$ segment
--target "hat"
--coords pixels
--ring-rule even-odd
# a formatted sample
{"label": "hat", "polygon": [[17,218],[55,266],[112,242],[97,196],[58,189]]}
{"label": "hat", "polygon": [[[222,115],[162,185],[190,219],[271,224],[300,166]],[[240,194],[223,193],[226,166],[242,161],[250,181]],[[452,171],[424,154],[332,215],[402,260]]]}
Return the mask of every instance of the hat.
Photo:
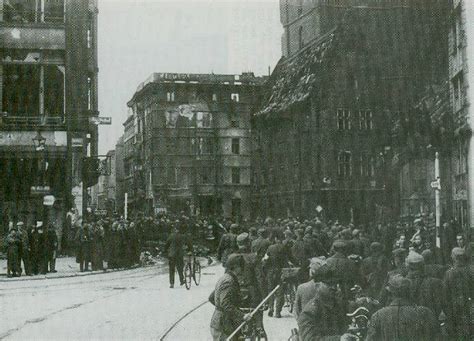
{"label": "hat", "polygon": [[43,226],[43,222],[41,221],[37,221],[36,223],[36,227],[42,227]]}
{"label": "hat", "polygon": [[360,234],[360,230],[359,229],[355,229],[352,231],[352,235],[355,237],[359,235]]}
{"label": "hat", "polygon": [[331,267],[326,263],[318,267],[317,266],[314,272],[313,270],[311,275],[314,282],[323,282],[334,278],[334,272],[332,267]]}
{"label": "hat", "polygon": [[335,240],[337,241],[334,241],[332,246],[333,246],[334,251],[338,251],[340,252],[344,251],[345,247],[346,247],[346,243],[344,241],[340,240]]}
{"label": "hat", "polygon": [[25,224],[21,221],[19,221],[19,223],[18,221],[16,225],[18,226],[22,226]]}
{"label": "hat", "polygon": [[236,224],[231,224],[230,229],[231,232],[235,232],[238,231],[239,226]]}
{"label": "hat", "polygon": [[236,267],[240,267],[242,268],[244,264],[244,261],[242,255],[236,254],[231,254],[225,263],[225,268],[229,270],[232,270],[236,268]]}
{"label": "hat", "polygon": [[290,237],[294,234],[289,230],[285,230],[284,233],[285,237]]}
{"label": "hat", "polygon": [[259,228],[261,229],[258,229],[257,233],[261,236],[263,236],[264,235],[266,230],[263,228]]}
{"label": "hat", "polygon": [[424,264],[424,258],[418,253],[414,251],[410,251],[406,259],[406,264],[407,264],[409,268],[418,268],[423,266]]}
{"label": "hat", "polygon": [[316,271],[321,267],[325,265],[327,265],[326,257],[322,256],[320,257],[315,257],[310,259],[310,273],[312,274]]}
{"label": "hat", "polygon": [[408,291],[410,288],[410,280],[400,275],[395,275],[389,278],[388,284],[389,290],[393,293],[399,293],[404,291]]}
{"label": "hat", "polygon": [[237,236],[237,244],[243,244],[247,242],[249,238],[249,237],[248,233],[242,233]]}
{"label": "hat", "polygon": [[312,227],[310,226],[306,226],[305,230],[305,234],[311,234],[312,232]]}

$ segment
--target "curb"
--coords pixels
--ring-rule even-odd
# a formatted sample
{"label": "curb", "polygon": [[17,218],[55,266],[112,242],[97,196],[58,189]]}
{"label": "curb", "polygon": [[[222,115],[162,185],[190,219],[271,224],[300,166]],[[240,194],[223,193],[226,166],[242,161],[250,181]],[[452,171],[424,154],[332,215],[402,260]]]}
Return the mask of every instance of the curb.
{"label": "curb", "polygon": [[69,278],[93,276],[94,275],[101,275],[113,273],[122,272],[139,269],[145,269],[154,267],[156,265],[148,266],[141,266],[137,265],[132,267],[124,269],[112,269],[104,271],[78,272],[71,273],[71,274],[49,277],[45,275],[40,275],[30,276],[22,275],[21,277],[9,278],[4,278],[0,279],[0,283],[21,282],[35,281],[42,280],[49,280]]}

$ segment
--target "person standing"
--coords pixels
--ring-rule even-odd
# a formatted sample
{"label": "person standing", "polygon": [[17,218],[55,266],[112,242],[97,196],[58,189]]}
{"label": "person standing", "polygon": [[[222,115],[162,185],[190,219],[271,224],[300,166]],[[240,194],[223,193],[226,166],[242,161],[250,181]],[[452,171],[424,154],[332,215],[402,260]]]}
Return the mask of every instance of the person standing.
{"label": "person standing", "polygon": [[456,246],[452,251],[453,267],[446,272],[444,280],[444,284],[446,299],[445,309],[448,320],[448,328],[450,336],[454,339],[461,340],[467,340],[474,335],[474,325],[473,321],[474,307],[474,268],[469,266],[469,259],[465,249]]}
{"label": "person standing", "polygon": [[410,280],[398,275],[389,279],[389,289],[393,298],[390,305],[379,310],[372,315],[368,326],[367,341],[415,340],[426,341],[436,340],[437,334],[437,321],[432,311],[428,308],[423,306],[419,306],[410,301]]}
{"label": "person standing", "polygon": [[47,272],[57,273],[55,272],[57,272],[55,268],[58,244],[58,238],[55,229],[52,225],[49,225],[46,231],[46,268]]}
{"label": "person standing", "polygon": [[84,223],[78,231],[76,238],[78,247],[77,249],[76,260],[80,265],[80,272],[88,271],[89,261],[90,263],[91,246],[90,248],[91,240],[89,226],[91,226],[87,223]]}
{"label": "person standing", "polygon": [[[272,238],[273,244],[268,247],[264,260],[264,268],[267,285],[267,292],[271,292],[276,286],[282,284],[281,277],[283,268],[288,266],[288,260],[289,256],[284,245],[282,243],[283,237],[279,230],[274,230]],[[281,312],[284,302],[284,295],[283,290],[280,286],[273,297],[272,295],[268,301],[269,307],[268,316],[273,317],[275,312],[275,318],[281,318]]]}
{"label": "person standing", "polygon": [[317,291],[322,284],[319,279],[314,277],[314,275],[319,268],[323,266],[327,266],[327,263],[324,257],[310,259],[311,260],[309,273],[310,279],[308,282],[300,284],[297,289],[296,293],[295,302],[295,306],[294,311],[296,320],[298,320],[299,316],[306,305],[311,299],[315,297]]}
{"label": "person standing", "polygon": [[[240,288],[238,278],[244,270],[244,258],[240,255],[230,255],[227,260],[225,273],[217,282],[214,290],[209,297],[209,301],[215,306],[215,310],[211,319],[210,327],[212,337],[214,341],[223,341],[227,339],[241,323],[250,319],[250,315],[242,312],[239,308],[241,300],[240,293]],[[239,335],[236,335],[235,339],[236,341]]]}
{"label": "person standing", "polygon": [[24,269],[27,276],[31,276],[31,271],[30,250],[30,246],[28,233],[26,228],[25,227],[23,222],[19,222],[17,223],[18,233],[21,243],[20,252],[20,257],[23,262]]}
{"label": "person standing", "polygon": [[12,228],[5,239],[5,247],[7,255],[7,277],[21,277],[20,260],[20,239],[16,229]]}
{"label": "person standing", "polygon": [[40,270],[39,255],[39,236],[38,229],[42,226],[42,222],[36,222],[36,225],[31,228],[29,238],[30,250],[31,270],[32,274],[36,275],[38,274]]}
{"label": "person standing", "polygon": [[227,233],[222,236],[218,247],[217,254],[217,258],[222,264],[225,268],[225,263],[229,255],[237,251],[237,245],[236,240],[239,229],[239,226],[236,224],[232,224],[230,227],[230,233]]}
{"label": "person standing", "polygon": [[170,288],[174,288],[175,276],[175,272],[177,270],[180,282],[180,285],[184,285],[184,278],[183,269],[184,265],[183,261],[184,253],[185,237],[179,230],[179,220],[174,227],[172,232],[168,238],[165,245],[165,255],[166,253],[168,258],[169,264],[169,276]]}

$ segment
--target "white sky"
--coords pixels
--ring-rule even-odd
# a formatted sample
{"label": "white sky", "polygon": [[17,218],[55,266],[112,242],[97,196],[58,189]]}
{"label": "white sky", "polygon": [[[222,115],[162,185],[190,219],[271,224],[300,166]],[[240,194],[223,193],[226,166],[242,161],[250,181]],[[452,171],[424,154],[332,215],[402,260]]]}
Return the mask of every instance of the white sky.
{"label": "white sky", "polygon": [[112,116],[113,125],[100,127],[99,146],[99,153],[104,154],[113,147],[123,131],[122,125],[127,115],[126,102],[131,99],[138,84],[146,79],[152,72],[212,73],[239,74],[244,71],[252,71],[257,75],[267,75],[269,65],[272,70],[281,55],[280,45],[282,29],[279,20],[279,0],[125,0],[99,0],[99,108],[101,116]]}

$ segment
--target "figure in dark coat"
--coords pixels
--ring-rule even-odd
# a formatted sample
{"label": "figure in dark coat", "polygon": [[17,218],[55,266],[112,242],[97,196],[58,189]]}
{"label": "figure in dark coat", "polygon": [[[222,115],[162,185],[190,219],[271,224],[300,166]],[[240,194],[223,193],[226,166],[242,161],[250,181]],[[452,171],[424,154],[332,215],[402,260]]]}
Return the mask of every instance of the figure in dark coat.
{"label": "figure in dark coat", "polygon": [[5,239],[5,247],[7,255],[7,277],[18,277],[21,275],[20,264],[20,243],[21,245],[20,239],[18,235],[17,230],[11,229]]}
{"label": "figure in dark coat", "polygon": [[236,241],[238,230],[238,224],[232,224],[230,228],[230,233],[227,233],[222,236],[217,250],[217,258],[222,264],[225,268],[225,263],[229,255],[237,251],[237,245]]}
{"label": "figure in dark coat", "polygon": [[[210,323],[211,333],[214,341],[225,341],[232,333],[244,320],[249,318],[239,309],[240,301],[240,289],[238,280],[238,276],[243,270],[243,258],[238,255],[233,255],[227,259],[226,267],[227,266],[225,273],[217,282],[214,290],[209,297],[209,301],[216,307]],[[235,338],[236,341],[239,334]]]}
{"label": "figure in dark coat", "polygon": [[80,272],[88,271],[89,264],[91,260],[91,237],[90,224],[84,223],[82,227],[78,231],[76,236],[77,246],[76,260],[80,265]]}
{"label": "figure in dark coat", "polygon": [[184,265],[183,261],[184,253],[184,248],[185,244],[188,244],[189,249],[192,250],[192,246],[185,236],[179,232],[176,226],[173,231],[167,240],[165,246],[165,250],[164,250],[167,255],[169,263],[169,274],[170,288],[174,288],[175,274],[177,270],[180,281],[180,285],[184,285],[184,278],[183,269]]}
{"label": "figure in dark coat", "polygon": [[426,307],[416,305],[410,301],[410,280],[406,279],[401,276],[395,276],[390,279],[389,286],[391,293],[394,298],[390,305],[379,310],[372,315],[368,326],[367,341],[393,341],[391,340],[427,341],[436,340],[438,328],[436,319],[432,311]]}
{"label": "figure in dark coat", "polygon": [[334,277],[333,269],[326,265],[324,265],[312,274],[315,281],[321,280],[322,284],[318,289],[315,297],[310,301],[306,305],[303,309],[298,318],[299,336],[301,341],[326,340],[339,340],[341,335],[343,334],[347,326],[347,319],[345,315],[346,311],[346,304],[337,290],[337,284],[332,280]]}
{"label": "figure in dark coat", "polygon": [[333,243],[332,249],[334,250],[335,254],[327,259],[327,265],[334,269],[335,280],[337,280],[341,287],[342,292],[344,296],[344,299],[348,300],[350,296],[350,290],[354,284],[358,283],[358,278],[359,278],[356,264],[351,260],[346,257],[345,251],[347,246],[347,242],[341,240]]}
{"label": "figure in dark coat", "polygon": [[451,338],[459,340],[466,340],[474,335],[474,268],[469,266],[467,253],[464,249],[457,247],[452,250],[452,258],[454,263],[453,267],[446,272],[444,282],[446,301],[445,310],[448,320],[448,328]]}
{"label": "figure in dark coat", "polygon": [[54,227],[50,226],[46,229],[46,271],[54,273],[58,271],[55,270],[56,260],[56,254],[58,246],[58,238],[55,230]]}

